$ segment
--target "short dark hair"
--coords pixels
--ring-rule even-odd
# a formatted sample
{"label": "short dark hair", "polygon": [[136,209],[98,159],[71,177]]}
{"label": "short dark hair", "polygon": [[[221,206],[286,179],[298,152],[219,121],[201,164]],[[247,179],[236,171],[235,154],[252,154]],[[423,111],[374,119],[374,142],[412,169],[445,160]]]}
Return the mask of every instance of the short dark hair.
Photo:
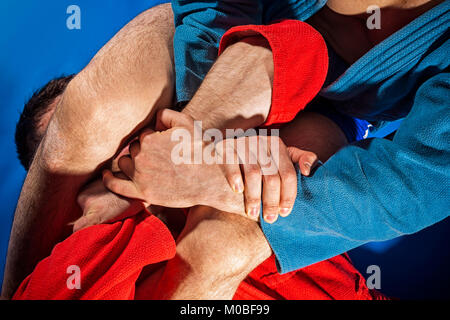
{"label": "short dark hair", "polygon": [[44,115],[49,111],[49,107],[55,100],[59,96],[63,93],[69,82],[73,79],[74,75],[70,75],[68,76],[63,76],[52,80],[43,87],[35,92],[25,105],[18,122],[16,126],[15,139],[16,147],[19,160],[25,169],[28,170],[32,162],[37,149],[43,137],[38,132],[39,123]]}

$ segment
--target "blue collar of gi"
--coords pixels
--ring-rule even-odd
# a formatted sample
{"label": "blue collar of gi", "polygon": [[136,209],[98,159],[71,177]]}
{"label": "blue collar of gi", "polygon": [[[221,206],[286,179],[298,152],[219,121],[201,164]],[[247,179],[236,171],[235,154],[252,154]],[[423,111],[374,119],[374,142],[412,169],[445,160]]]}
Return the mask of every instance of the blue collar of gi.
{"label": "blue collar of gi", "polygon": [[329,99],[341,101],[353,98],[371,87],[376,85],[392,76],[401,69],[408,67],[412,68],[421,57],[426,54],[437,38],[443,34],[449,29],[450,19],[450,1],[446,1],[429,10],[401,29],[374,47],[347,69],[338,79],[322,89],[321,95]]}

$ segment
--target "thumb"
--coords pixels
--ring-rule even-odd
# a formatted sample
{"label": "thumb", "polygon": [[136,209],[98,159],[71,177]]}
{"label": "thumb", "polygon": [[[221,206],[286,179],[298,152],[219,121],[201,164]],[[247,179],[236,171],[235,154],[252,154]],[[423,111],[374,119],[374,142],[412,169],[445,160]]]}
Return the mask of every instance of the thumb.
{"label": "thumb", "polygon": [[169,109],[163,109],[158,112],[157,117],[155,129],[158,131],[163,131],[175,127],[191,127],[193,124],[193,119],[186,114]]}
{"label": "thumb", "polygon": [[138,199],[144,201],[142,198],[143,197],[137,188],[133,181],[125,179],[119,178],[113,175],[111,171],[107,170],[103,170],[103,182],[105,187],[111,191],[115,193],[124,197],[129,198]]}
{"label": "thumb", "polygon": [[318,162],[318,158],[316,154],[312,152],[299,149],[300,148],[292,147],[288,147],[287,149],[292,162],[298,164],[300,168],[301,174],[308,177],[312,169],[316,166]]}
{"label": "thumb", "polygon": [[88,214],[81,217],[73,223],[73,232],[76,232],[80,230],[90,226],[99,224],[101,222],[99,218],[95,212],[92,212]]}

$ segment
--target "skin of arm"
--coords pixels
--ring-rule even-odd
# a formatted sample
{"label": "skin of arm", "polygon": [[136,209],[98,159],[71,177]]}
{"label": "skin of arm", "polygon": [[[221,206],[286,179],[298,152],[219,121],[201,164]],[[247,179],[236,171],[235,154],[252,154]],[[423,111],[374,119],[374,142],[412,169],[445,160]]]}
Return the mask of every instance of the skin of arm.
{"label": "skin of arm", "polygon": [[257,127],[263,124],[267,118],[271,107],[272,87],[274,69],[272,52],[268,47],[267,40],[259,36],[245,38],[227,48],[210,70],[193,98],[182,112],[189,115],[195,120],[202,120],[203,129],[215,128],[220,130],[227,129],[245,129]]}
{"label": "skin of arm", "polygon": [[[9,245],[2,292],[2,297],[9,298],[26,275],[30,273],[37,262],[48,255],[55,244],[69,234],[72,229],[66,225],[81,215],[80,209],[76,204],[76,198],[81,186],[89,180],[100,166],[111,158],[118,151],[121,144],[152,117],[157,110],[170,104],[172,100],[173,82],[172,48],[173,26],[171,9],[169,5],[162,5],[142,14],[127,25],[109,42],[98,53],[92,60],[69,84],[49,124],[46,135],[40,145],[24,183],[15,214]],[[136,51],[136,43],[143,47]]]}

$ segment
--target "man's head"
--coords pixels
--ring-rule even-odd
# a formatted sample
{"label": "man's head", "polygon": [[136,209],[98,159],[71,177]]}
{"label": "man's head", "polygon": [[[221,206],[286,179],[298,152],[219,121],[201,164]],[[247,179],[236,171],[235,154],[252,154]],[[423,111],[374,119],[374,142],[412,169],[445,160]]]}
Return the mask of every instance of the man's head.
{"label": "man's head", "polygon": [[19,160],[26,170],[28,170],[38,147],[46,131],[47,127],[61,96],[68,84],[75,75],[65,76],[50,81],[42,88],[36,91],[25,105],[16,127],[15,140]]}

